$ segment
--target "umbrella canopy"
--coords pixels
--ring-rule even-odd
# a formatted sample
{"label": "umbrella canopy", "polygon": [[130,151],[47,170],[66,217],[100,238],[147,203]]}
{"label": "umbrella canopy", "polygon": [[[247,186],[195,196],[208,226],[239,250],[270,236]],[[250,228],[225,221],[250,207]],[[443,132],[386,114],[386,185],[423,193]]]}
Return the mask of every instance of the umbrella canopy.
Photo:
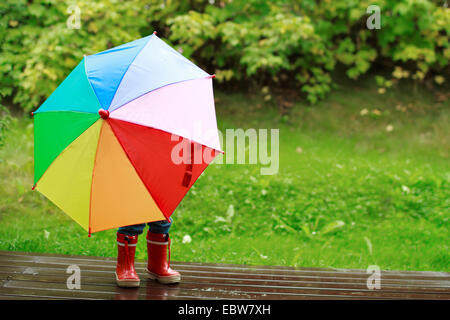
{"label": "umbrella canopy", "polygon": [[[212,81],[213,77],[202,70],[153,34],[146,37],[84,58],[43,104],[33,113],[35,125],[35,158],[34,187],[48,198],[90,233],[127,225],[168,219],[187,192],[212,159],[221,152],[215,114]],[[173,155],[181,155],[185,161],[181,161]],[[209,155],[198,159],[196,154]],[[189,147],[185,148],[182,142],[187,142]]]}

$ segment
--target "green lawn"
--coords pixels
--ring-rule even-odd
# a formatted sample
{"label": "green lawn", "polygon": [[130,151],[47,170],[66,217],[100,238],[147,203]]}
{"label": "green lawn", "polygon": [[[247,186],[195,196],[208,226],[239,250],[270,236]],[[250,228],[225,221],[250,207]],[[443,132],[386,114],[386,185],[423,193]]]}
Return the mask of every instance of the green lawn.
{"label": "green lawn", "polygon": [[[172,240],[172,260],[321,267],[362,268],[375,264],[385,269],[450,271],[449,236],[450,197],[449,138],[449,101],[438,103],[430,93],[397,88],[380,96],[372,86],[358,84],[338,89],[325,100],[313,107],[301,102],[295,104],[287,115],[281,115],[272,101],[264,102],[263,95],[216,92],[219,128],[280,128],[280,169],[278,175],[260,176],[260,165],[211,164],[173,214]],[[31,119],[19,117],[13,123],[0,154],[0,250],[11,250],[106,256],[116,256],[115,230],[97,233],[88,238],[85,231],[37,192],[31,191],[33,168],[33,125]],[[145,241],[140,241],[137,252],[139,259],[146,259]],[[189,243],[181,243],[186,234],[193,240]]]}

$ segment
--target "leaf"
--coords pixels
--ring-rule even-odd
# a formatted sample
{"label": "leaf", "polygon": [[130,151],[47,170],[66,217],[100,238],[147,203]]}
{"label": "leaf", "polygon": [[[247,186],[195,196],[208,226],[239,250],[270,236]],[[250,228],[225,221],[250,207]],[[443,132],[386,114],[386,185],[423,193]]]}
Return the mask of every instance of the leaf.
{"label": "leaf", "polygon": [[230,204],[227,210],[227,214],[226,212],[227,217],[227,219],[226,217],[227,222],[231,222],[232,219],[235,213],[234,208],[235,207],[231,204]]}
{"label": "leaf", "polygon": [[373,249],[372,243],[371,243],[370,239],[365,236],[364,239],[368,248],[369,254],[372,255]]}
{"label": "leaf", "polygon": [[330,233],[338,229],[343,227],[345,224],[346,223],[340,220],[337,220],[326,225],[322,228],[320,232],[322,235]]}
{"label": "leaf", "polygon": [[312,238],[312,234],[308,225],[306,224],[305,223],[302,227],[302,230],[308,238]]}

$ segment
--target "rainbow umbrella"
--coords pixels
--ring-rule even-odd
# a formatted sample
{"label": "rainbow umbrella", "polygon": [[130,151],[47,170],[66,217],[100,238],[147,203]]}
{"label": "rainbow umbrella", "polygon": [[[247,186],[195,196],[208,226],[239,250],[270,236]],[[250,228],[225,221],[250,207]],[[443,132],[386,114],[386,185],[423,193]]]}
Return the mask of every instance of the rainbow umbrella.
{"label": "rainbow umbrella", "polygon": [[213,97],[212,77],[153,34],[147,37],[92,55],[86,56],[40,107],[33,113],[35,126],[35,169],[33,189],[37,189],[90,233],[127,225],[168,219],[189,189],[215,156],[222,152],[219,141]]}

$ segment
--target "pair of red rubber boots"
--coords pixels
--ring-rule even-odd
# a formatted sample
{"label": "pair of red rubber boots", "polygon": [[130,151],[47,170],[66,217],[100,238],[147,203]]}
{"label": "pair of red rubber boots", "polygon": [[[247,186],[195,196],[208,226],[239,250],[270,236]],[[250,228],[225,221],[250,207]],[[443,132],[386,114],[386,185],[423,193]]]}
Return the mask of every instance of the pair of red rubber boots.
{"label": "pair of red rubber boots", "polygon": [[[170,268],[170,239],[168,234],[162,234],[147,232],[147,238],[148,262],[146,272],[148,278],[156,280],[161,283],[167,284],[178,283],[181,279],[181,274]],[[138,239],[137,235],[133,236],[117,233],[118,253],[116,271],[116,281],[118,286],[123,287],[138,287],[140,284],[140,280],[136,272],[134,264],[135,252]],[[169,248],[169,258],[166,256]]]}

